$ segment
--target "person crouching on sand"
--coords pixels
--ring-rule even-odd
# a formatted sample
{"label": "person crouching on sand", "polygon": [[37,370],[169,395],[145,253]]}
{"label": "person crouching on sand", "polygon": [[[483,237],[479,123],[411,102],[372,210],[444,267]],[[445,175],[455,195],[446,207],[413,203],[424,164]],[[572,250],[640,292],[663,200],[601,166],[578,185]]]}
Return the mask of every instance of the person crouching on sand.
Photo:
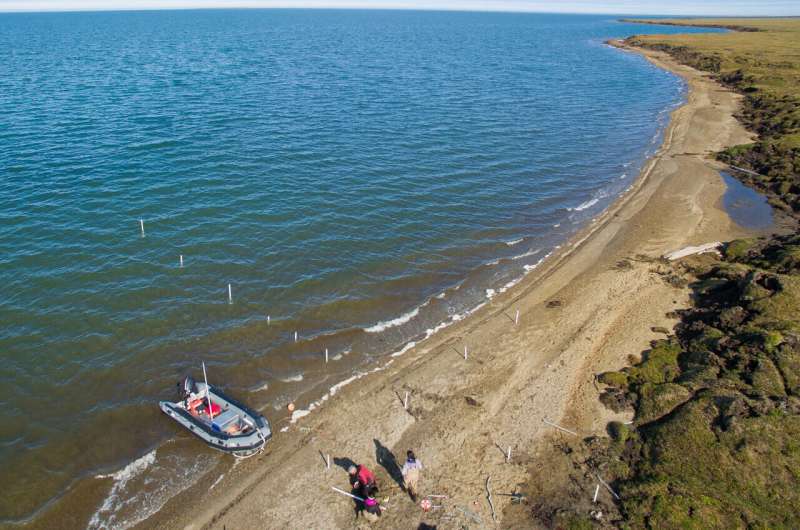
{"label": "person crouching on sand", "polygon": [[348,470],[350,477],[352,488],[360,493],[362,497],[366,497],[367,494],[371,489],[376,488],[375,474],[363,465],[351,465]]}
{"label": "person crouching on sand", "polygon": [[418,493],[418,486],[420,478],[420,472],[422,468],[422,464],[414,455],[413,451],[409,450],[407,453],[407,459],[402,468],[402,473],[404,481],[404,487],[411,497],[412,501],[416,502]]}
{"label": "person crouching on sand", "polygon": [[381,509],[379,503],[375,497],[377,490],[374,486],[369,488],[368,492],[364,501],[363,510],[363,514],[366,520],[371,523],[377,522],[381,514]]}

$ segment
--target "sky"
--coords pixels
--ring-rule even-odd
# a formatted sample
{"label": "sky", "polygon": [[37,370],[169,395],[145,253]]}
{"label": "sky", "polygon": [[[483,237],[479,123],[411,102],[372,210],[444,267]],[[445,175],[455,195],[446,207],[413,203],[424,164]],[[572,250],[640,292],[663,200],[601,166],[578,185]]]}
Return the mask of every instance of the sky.
{"label": "sky", "polygon": [[59,11],[84,10],[153,9],[218,8],[267,8],[274,7],[319,8],[434,9],[440,10],[501,11],[582,13],[671,15],[772,16],[800,15],[800,0],[590,0],[368,0],[0,0],[0,11]]}

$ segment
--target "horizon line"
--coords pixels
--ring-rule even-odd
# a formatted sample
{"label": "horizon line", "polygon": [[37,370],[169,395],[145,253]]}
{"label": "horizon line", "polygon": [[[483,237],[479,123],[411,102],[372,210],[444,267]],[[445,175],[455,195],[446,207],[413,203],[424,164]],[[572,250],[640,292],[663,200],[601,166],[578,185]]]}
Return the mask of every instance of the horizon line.
{"label": "horizon line", "polygon": [[600,11],[574,11],[517,8],[489,7],[483,8],[479,7],[411,6],[399,5],[393,6],[347,5],[335,6],[313,5],[301,6],[279,5],[262,6],[252,5],[233,5],[231,6],[168,6],[130,7],[122,6],[113,8],[93,7],[85,7],[42,9],[0,9],[0,14],[73,13],[94,13],[182,11],[260,10],[335,11],[411,11],[434,12],[542,14],[567,15],[623,16],[628,17],[634,16],[694,19],[701,18],[752,19],[800,18],[800,13],[789,15],[725,15],[712,13],[694,14]]}

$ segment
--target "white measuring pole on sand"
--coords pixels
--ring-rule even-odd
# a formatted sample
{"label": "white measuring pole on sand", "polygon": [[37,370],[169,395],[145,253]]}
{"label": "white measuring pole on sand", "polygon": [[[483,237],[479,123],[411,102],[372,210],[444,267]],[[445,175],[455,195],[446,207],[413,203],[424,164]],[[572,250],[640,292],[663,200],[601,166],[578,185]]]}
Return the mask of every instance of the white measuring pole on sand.
{"label": "white measuring pole on sand", "polygon": [[[365,501],[365,499],[347,492],[339,488],[331,486],[332,489],[337,492],[357,500],[363,502]],[[386,510],[387,510],[387,506],[380,506],[381,511]]]}
{"label": "white measuring pole on sand", "polygon": [[202,365],[203,370],[205,385],[206,383],[207,398],[208,410],[209,418],[213,420],[213,413],[211,405],[212,403],[210,399],[210,388],[208,383],[205,365],[203,360]]}
{"label": "white measuring pole on sand", "polygon": [[364,502],[364,499],[360,497],[340,489],[332,486],[333,490],[340,493],[357,500],[363,502]]}

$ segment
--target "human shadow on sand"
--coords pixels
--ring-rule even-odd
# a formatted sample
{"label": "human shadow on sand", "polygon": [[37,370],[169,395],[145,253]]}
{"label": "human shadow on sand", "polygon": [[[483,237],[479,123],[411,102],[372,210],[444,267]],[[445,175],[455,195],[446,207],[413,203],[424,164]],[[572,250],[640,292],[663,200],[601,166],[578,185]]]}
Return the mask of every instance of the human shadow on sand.
{"label": "human shadow on sand", "polygon": [[347,457],[333,457],[333,463],[346,471],[352,466],[358,465],[351,459]]}
{"label": "human shadow on sand", "polygon": [[374,439],[376,459],[377,463],[383,467],[394,481],[402,488],[404,483],[400,466],[398,464],[395,455],[377,439]]}

